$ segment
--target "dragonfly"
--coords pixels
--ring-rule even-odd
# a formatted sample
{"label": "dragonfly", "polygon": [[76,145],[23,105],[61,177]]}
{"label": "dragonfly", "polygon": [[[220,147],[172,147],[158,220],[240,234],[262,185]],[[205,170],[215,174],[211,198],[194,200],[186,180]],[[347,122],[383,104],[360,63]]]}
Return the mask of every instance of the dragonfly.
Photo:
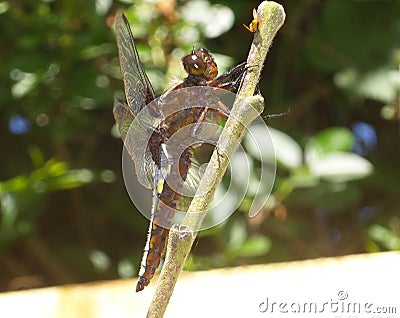
{"label": "dragonfly", "polygon": [[[193,49],[191,53],[182,58],[183,67],[188,76],[157,99],[150,81],[144,70],[138,54],[128,20],[121,11],[115,18],[115,31],[126,100],[115,99],[113,113],[122,139],[135,165],[136,174],[140,183],[153,191],[151,216],[147,239],[140,268],[136,291],[141,291],[148,285],[160,263],[169,233],[170,224],[177,209],[183,206],[184,197],[181,190],[187,187],[195,188],[199,181],[198,166],[193,159],[195,146],[189,145],[186,139],[192,139],[199,144],[207,140],[198,136],[197,125],[209,118],[219,123],[229,117],[229,109],[217,98],[205,98],[206,92],[195,88],[213,88],[220,91],[237,92],[248,67],[244,61],[218,77],[218,67],[211,53],[205,48]],[[199,107],[189,108],[183,107],[176,111],[170,111],[171,105],[177,104],[183,105],[197,100]],[[190,126],[189,132],[177,138],[173,139],[181,129]],[[207,103],[215,103],[221,106],[215,108]],[[174,93],[185,92],[181,94]]]}

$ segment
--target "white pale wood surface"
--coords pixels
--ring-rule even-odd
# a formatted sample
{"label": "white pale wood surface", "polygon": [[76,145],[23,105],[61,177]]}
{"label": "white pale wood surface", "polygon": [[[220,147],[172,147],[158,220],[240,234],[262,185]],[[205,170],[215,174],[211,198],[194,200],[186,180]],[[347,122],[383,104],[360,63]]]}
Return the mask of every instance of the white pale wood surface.
{"label": "white pale wood surface", "polygon": [[[183,273],[178,282],[164,317],[288,317],[400,317],[400,253],[387,252],[385,253],[353,255],[341,257],[242,267],[227,269],[188,273]],[[122,280],[73,285],[5,293],[0,294],[0,317],[58,318],[145,317],[148,305],[151,300],[157,278],[156,276],[151,285],[139,293],[133,292],[137,280]],[[361,306],[361,312],[353,312],[353,306]],[[396,313],[377,313],[383,311],[396,310]],[[317,306],[318,314],[312,306]],[[312,313],[308,313],[311,305]]]}

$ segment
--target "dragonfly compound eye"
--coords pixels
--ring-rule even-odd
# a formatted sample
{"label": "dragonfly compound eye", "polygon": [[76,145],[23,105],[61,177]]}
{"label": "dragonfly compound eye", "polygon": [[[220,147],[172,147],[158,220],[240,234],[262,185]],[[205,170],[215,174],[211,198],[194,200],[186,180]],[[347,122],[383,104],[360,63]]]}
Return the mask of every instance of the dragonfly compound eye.
{"label": "dragonfly compound eye", "polygon": [[192,75],[199,76],[204,74],[206,70],[206,64],[195,54],[189,54],[182,59],[182,61],[185,71],[190,75]]}

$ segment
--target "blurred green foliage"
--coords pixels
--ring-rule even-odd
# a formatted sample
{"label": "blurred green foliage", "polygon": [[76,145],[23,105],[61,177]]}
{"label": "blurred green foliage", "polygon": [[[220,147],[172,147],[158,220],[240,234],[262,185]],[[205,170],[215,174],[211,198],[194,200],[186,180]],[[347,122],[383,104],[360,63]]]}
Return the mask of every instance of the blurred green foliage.
{"label": "blurred green foliage", "polygon": [[[123,96],[116,45],[112,27],[114,14],[124,9],[131,24],[141,59],[158,94],[162,93],[174,77],[182,78],[184,73],[179,60],[194,47],[205,46],[213,52],[222,71],[246,58],[252,35],[241,26],[250,22],[256,1],[125,1],[107,0],[85,1],[18,0],[0,2],[0,127],[1,131],[0,206],[0,291],[66,283],[136,276],[149,222],[134,209],[125,191],[121,176],[121,142],[116,136],[112,108],[114,98]],[[263,211],[253,218],[247,217],[251,196],[244,200],[236,213],[223,224],[201,233],[187,268],[198,269],[400,249],[400,231],[399,107],[400,95],[400,7],[397,1],[367,1],[345,0],[308,1],[281,0],[287,14],[287,21],[276,37],[265,67],[260,89],[266,100],[266,113],[277,113],[292,109],[289,115],[269,121],[276,150],[278,169],[272,194]],[[259,159],[248,151],[255,168]]]}

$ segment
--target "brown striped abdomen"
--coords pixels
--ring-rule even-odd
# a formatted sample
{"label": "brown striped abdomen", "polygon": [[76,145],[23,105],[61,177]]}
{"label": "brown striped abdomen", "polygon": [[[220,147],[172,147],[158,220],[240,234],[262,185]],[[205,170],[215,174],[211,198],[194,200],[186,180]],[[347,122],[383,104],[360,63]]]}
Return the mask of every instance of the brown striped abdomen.
{"label": "brown striped abdomen", "polygon": [[[170,185],[179,192],[183,185],[178,183],[186,180],[188,169],[190,165],[191,156],[193,155],[193,149],[190,147],[184,151],[179,161],[179,170],[172,169],[171,175],[169,175],[163,185],[162,191],[158,196],[153,207],[153,217],[149,229],[148,236],[141,265],[138,282],[136,288],[136,292],[143,290],[145,286],[148,285],[160,263],[162,254],[164,250],[169,232],[169,227],[165,228],[157,224],[169,225],[175,213],[177,203],[181,196],[179,193],[171,189]],[[179,177],[175,175],[174,170],[181,175]]]}

